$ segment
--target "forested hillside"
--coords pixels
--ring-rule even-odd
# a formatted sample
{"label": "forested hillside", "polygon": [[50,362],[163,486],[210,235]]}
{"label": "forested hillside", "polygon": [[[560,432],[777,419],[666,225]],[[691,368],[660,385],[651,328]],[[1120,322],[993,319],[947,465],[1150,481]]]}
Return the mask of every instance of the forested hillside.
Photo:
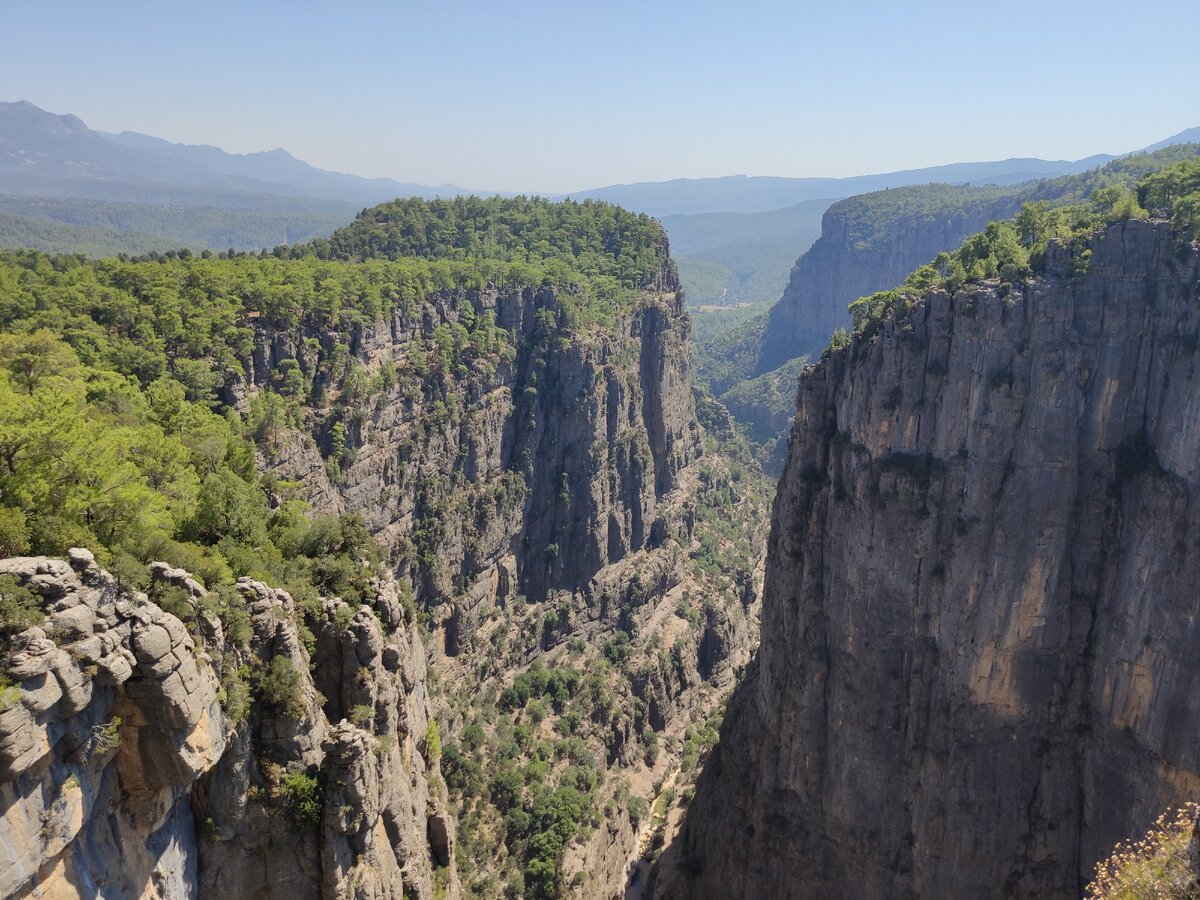
{"label": "forested hillside", "polygon": [[[224,666],[220,674],[221,713],[234,743],[276,732],[280,711],[316,730],[341,728],[346,749],[382,740],[413,771],[432,785],[426,813],[442,835],[433,855],[438,877],[477,896],[554,896],[579,873],[596,872],[587,890],[601,897],[624,882],[624,865],[672,815],[665,782],[686,786],[715,730],[690,727],[712,715],[750,650],[766,488],[717,407],[704,413],[715,434],[707,439],[697,420],[690,385],[687,324],[664,234],[654,221],[598,202],[515,200],[399,201],[367,211],[330,239],[264,254],[155,253],[146,258],[93,260],[20,251],[0,253],[0,551],[62,556],[72,547],[89,547],[124,590],[149,589],[162,610],[192,622],[185,600],[152,584],[146,565],[156,561],[192,573],[204,594],[202,614],[219,623],[231,660],[271,622],[247,607],[246,579],[287,593],[279,619],[289,631],[283,661]],[[394,631],[422,635],[445,693],[422,683],[409,718],[433,714],[429,731],[406,742],[380,676],[351,688],[330,661],[330,643],[364,608]],[[272,765],[234,774],[224,761],[199,779],[231,778],[233,795],[261,788],[262,836],[280,826],[285,786],[306,777],[315,843],[298,845],[301,855],[336,846],[321,815],[323,777],[333,792],[335,758],[286,741]],[[217,823],[198,845],[202,886],[238,888],[246,874],[204,867],[213,854],[234,853],[281,874],[291,864],[203,796],[192,809]],[[45,613],[35,592],[5,590],[4,632],[18,641]],[[458,842],[438,811],[445,800],[459,810]],[[450,794],[434,798],[441,759]]]}

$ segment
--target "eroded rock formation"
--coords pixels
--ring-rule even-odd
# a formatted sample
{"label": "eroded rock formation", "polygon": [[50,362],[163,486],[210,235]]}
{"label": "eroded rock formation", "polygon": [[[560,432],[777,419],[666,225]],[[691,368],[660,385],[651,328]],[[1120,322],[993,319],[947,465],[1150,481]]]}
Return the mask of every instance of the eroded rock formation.
{"label": "eroded rock formation", "polygon": [[[46,621],[15,636],[0,668],[9,680],[0,714],[0,895],[17,897],[192,897],[196,896],[433,897],[435,876],[452,895],[458,891],[451,858],[453,836],[438,768],[423,756],[427,718],[424,655],[389,585],[380,585],[378,607],[341,612],[341,601],[326,600],[327,622],[316,642],[319,660],[312,673],[289,595],[245,578],[238,585],[251,618],[248,646],[227,639],[202,586],[185,572],[155,563],[154,582],[175,587],[178,617],[139,592],[125,590],[83,550],[73,550],[68,561],[38,557],[0,560],[0,572],[36,594]],[[278,660],[289,673],[287,702],[261,695],[236,714],[230,700]]]}

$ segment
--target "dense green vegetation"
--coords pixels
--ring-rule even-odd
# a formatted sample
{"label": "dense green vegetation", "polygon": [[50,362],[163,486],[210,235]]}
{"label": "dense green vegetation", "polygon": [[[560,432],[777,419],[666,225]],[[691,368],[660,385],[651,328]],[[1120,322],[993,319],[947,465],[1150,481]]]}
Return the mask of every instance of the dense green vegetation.
{"label": "dense green vegetation", "polygon": [[[404,202],[398,207],[414,215],[425,209],[424,250],[456,258],[347,261],[322,260],[317,247],[299,254],[195,258],[185,250],[142,260],[50,257],[31,251],[0,252],[0,546],[5,552],[61,554],[70,546],[90,546],[122,577],[137,580],[138,562],[157,558],[191,570],[215,588],[246,574],[289,588],[302,603],[328,592],[354,602],[364,597],[378,554],[366,530],[352,518],[310,520],[291,488],[256,472],[255,447],[270,456],[281,429],[297,423],[304,406],[355,401],[387,387],[392,368],[368,375],[349,351],[354,329],[402,309],[411,318],[436,290],[563,284],[565,325],[603,320],[634,293],[621,282],[649,283],[660,266],[661,231],[649,221],[594,202],[554,213],[544,201],[515,200],[444,205]],[[437,379],[477,365],[493,366],[511,350],[511,338],[485,314],[442,325],[404,364]],[[310,334],[315,371],[283,366],[242,416],[228,406],[228,386],[245,379],[256,328]],[[497,240],[497,260],[473,257],[487,233]],[[333,469],[343,454],[336,422],[331,435]],[[544,237],[557,223],[569,225],[546,251]],[[604,248],[628,238],[606,262]]]}
{"label": "dense green vegetation", "polygon": [[116,255],[123,252],[140,254],[156,251],[161,252],[177,248],[180,242],[140,233],[120,234],[99,228],[66,224],[31,216],[0,214],[0,248],[27,248],[53,253],[78,253],[95,258]]}
{"label": "dense green vegetation", "polygon": [[736,279],[733,272],[723,265],[703,259],[683,256],[673,252],[672,257],[677,267],[690,309],[711,305],[728,306],[736,292]]}
{"label": "dense green vegetation", "polygon": [[[967,239],[956,251],[940,254],[932,263],[916,269],[900,287],[863,297],[850,306],[855,334],[874,335],[891,314],[907,312],[922,295],[935,288],[954,291],[971,281],[998,278],[1003,293],[1022,279],[1045,271],[1048,245],[1053,242],[1069,251],[1074,275],[1087,272],[1090,255],[1088,244],[1095,230],[1128,218],[1169,217],[1185,239],[1200,237],[1200,159],[1192,157],[1130,183],[1130,173],[1145,171],[1136,161],[1111,173],[1089,173],[1088,202],[1054,207],[1043,200],[1023,204],[1013,221],[993,221],[981,232]],[[845,343],[845,336],[835,335],[832,348]]]}
{"label": "dense green vegetation", "polygon": [[535,261],[547,266],[560,261],[591,280],[612,282],[613,287],[638,288],[656,284],[668,263],[667,246],[659,225],[651,219],[599,201],[553,203],[539,198],[462,197],[451,200],[400,199],[366,210],[327,241],[317,239],[306,249],[324,258],[353,260],[410,257],[456,260],[490,259],[526,263]]}
{"label": "dense green vegetation", "polygon": [[349,517],[308,519],[300,501],[288,498],[288,487],[256,475],[250,423],[189,398],[189,387],[166,368],[142,379],[119,370],[119,345],[107,343],[99,327],[70,333],[74,346],[53,330],[22,321],[33,328],[0,335],[0,543],[5,554],[36,553],[62,555],[69,546],[91,546],[116,575],[134,586],[145,586],[145,571],[137,563],[157,559],[190,569],[217,591],[216,610],[237,634],[237,593],[223,590],[238,575],[253,575],[290,588],[303,605],[323,593],[364,599],[379,555],[362,525]]}
{"label": "dense green vegetation", "polygon": [[847,225],[849,245],[858,253],[871,253],[884,242],[896,239],[898,226],[903,223],[908,227],[917,227],[949,220],[979,206],[1002,208],[1003,201],[1013,200],[1029,188],[1028,183],[1016,186],[929,184],[895,188],[848,198],[830,208]]}
{"label": "dense green vegetation", "polygon": [[744,377],[746,372],[751,370],[758,356],[766,323],[766,303],[751,306],[716,309],[692,309],[693,371],[696,382],[718,397]]}

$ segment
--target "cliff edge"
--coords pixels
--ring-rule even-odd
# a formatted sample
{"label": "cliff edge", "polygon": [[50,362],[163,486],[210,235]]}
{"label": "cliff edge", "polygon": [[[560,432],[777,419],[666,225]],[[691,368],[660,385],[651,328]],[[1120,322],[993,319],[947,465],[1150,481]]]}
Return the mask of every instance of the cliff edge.
{"label": "cliff edge", "polygon": [[658,870],[659,897],[1075,897],[1109,847],[1200,790],[1200,684],[1195,589],[1200,573],[1200,302],[1200,247],[1161,221],[1115,221],[1090,239],[1083,260],[1051,242],[1042,277],[1002,284],[995,280],[933,290],[802,377],[788,463],[773,508],[759,658],[736,696],[685,823]]}

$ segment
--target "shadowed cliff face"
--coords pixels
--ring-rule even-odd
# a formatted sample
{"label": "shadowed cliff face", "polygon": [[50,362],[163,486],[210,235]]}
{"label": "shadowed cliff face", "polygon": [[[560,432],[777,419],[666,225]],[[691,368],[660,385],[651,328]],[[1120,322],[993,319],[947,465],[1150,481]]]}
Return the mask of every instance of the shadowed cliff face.
{"label": "shadowed cliff face", "polygon": [[[650,544],[659,502],[674,485],[677,472],[702,453],[690,385],[689,327],[671,271],[664,278],[664,293],[645,292],[639,305],[621,312],[610,326],[576,329],[568,327],[559,289],[448,291],[429,296],[416,313],[407,310],[348,337],[348,348],[369,372],[400,365],[398,382],[373,397],[348,397],[344,385],[331,386],[340,406],[313,409],[313,437],[296,431],[280,442],[270,463],[281,476],[301,482],[305,497],[321,512],[356,511],[387,548],[399,572],[411,578],[418,600],[432,607],[453,596],[456,623],[483,592],[520,593],[539,601],[555,590],[576,590],[605,567]],[[436,330],[487,314],[507,333],[505,352],[494,355],[494,364],[452,372],[438,384],[423,370],[426,348],[437,345]],[[277,371],[290,364],[311,378],[335,343],[336,335],[263,331],[247,373],[249,385],[266,385]],[[329,476],[330,433],[335,423],[344,426],[346,453],[336,479]],[[229,399],[245,405],[246,385],[238,385]]]}
{"label": "shadowed cliff face", "polygon": [[658,897],[1076,897],[1098,859],[1120,838],[1144,831],[1159,811],[1200,791],[1200,676],[1193,662],[1200,648],[1195,587],[1200,579],[1200,247],[1182,244],[1167,224],[1128,220],[1094,237],[1089,272],[1073,279],[1063,251],[1050,247],[1048,275],[1004,292],[996,283],[969,286],[952,297],[936,290],[873,340],[859,340],[802,377],[787,466],[775,503],[767,566],[760,657],[737,694],[682,831],[660,866]]}

